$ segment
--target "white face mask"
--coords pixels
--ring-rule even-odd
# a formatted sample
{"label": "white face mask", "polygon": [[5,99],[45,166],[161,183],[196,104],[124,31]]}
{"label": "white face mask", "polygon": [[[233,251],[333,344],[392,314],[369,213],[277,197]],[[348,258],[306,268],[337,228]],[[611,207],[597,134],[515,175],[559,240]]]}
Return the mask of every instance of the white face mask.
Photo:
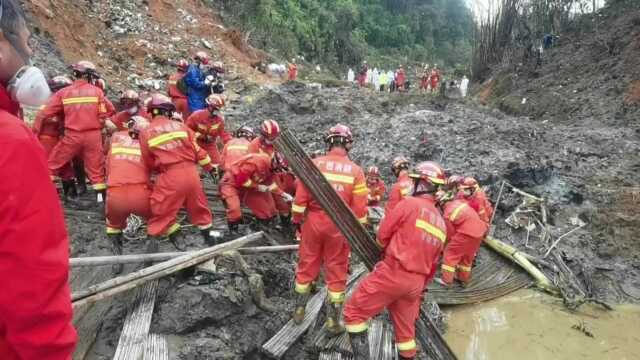
{"label": "white face mask", "polygon": [[44,75],[39,68],[31,66],[25,66],[20,69],[9,83],[8,88],[14,101],[16,101],[24,105],[36,107],[45,104],[51,95],[51,92]]}
{"label": "white face mask", "polygon": [[138,112],[138,108],[139,107],[135,106],[126,110],[128,111],[127,112],[131,115],[133,115],[137,113]]}

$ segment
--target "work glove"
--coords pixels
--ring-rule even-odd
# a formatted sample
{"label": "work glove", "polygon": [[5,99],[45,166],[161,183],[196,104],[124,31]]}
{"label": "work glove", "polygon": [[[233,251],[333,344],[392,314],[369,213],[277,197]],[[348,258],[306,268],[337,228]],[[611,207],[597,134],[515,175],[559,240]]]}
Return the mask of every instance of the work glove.
{"label": "work glove", "polygon": [[209,86],[214,80],[214,76],[212,75],[208,75],[205,79],[204,84],[205,82],[205,85]]}
{"label": "work glove", "polygon": [[281,195],[285,202],[292,202],[294,199],[295,198],[291,195],[285,192],[284,191]]}
{"label": "work glove", "polygon": [[258,191],[261,192],[268,192],[270,191],[268,186],[267,185],[263,185],[261,184],[257,186]]}

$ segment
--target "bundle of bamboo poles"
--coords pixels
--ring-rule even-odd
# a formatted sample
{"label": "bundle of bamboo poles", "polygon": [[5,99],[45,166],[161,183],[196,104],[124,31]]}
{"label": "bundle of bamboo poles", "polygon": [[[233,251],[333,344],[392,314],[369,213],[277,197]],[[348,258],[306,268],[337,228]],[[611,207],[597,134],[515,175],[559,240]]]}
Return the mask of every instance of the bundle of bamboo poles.
{"label": "bundle of bamboo poles", "polygon": [[[380,251],[374,241],[330,184],[309,158],[300,144],[290,130],[285,129],[275,141],[276,148],[288,161],[290,166],[296,175],[312,194],[315,199],[330,217],[337,227],[343,234],[350,244],[355,253],[360,257],[370,271],[379,259]],[[457,358],[435,326],[425,313],[421,311],[420,317],[416,322],[417,331],[416,337],[424,351],[434,359],[457,359]]]}

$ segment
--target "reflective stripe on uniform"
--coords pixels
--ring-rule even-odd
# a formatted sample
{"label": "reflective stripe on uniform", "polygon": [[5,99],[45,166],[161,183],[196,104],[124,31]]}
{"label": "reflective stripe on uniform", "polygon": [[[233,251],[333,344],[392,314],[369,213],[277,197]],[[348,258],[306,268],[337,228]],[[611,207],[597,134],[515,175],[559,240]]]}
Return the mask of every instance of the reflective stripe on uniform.
{"label": "reflective stripe on uniform", "polygon": [[171,235],[178,231],[180,228],[180,224],[176,223],[174,223],[174,224],[170,226],[166,233],[166,235]]}
{"label": "reflective stripe on uniform", "polygon": [[368,328],[368,323],[366,322],[361,322],[363,323],[351,324],[345,324],[345,327],[348,333],[361,333],[367,330]]}
{"label": "reflective stripe on uniform", "polygon": [[208,154],[204,159],[198,161],[198,163],[200,166],[204,166],[211,163],[211,159]]}
{"label": "reflective stripe on uniform", "polygon": [[450,221],[455,221],[455,220],[459,214],[467,205],[464,203],[463,203],[456,207],[450,215]]}
{"label": "reflective stripe on uniform", "polygon": [[274,190],[278,189],[278,186],[275,182],[273,183],[268,186],[268,190],[270,191],[274,191]]}
{"label": "reflective stripe on uniform", "polygon": [[92,185],[93,189],[96,190],[100,191],[101,190],[105,190],[107,187],[105,183],[97,183]]}
{"label": "reflective stripe on uniform", "polygon": [[63,104],[64,105],[85,104],[97,104],[100,98],[96,97],[74,97],[72,98],[67,98],[62,100]]}
{"label": "reflective stripe on uniform", "polygon": [[248,146],[246,145],[231,145],[227,147],[227,150],[248,150]]}
{"label": "reflective stripe on uniform", "polygon": [[304,213],[306,210],[306,206],[301,206],[294,204],[293,203],[291,210],[294,212],[300,213]]}
{"label": "reflective stripe on uniform", "polygon": [[423,230],[432,235],[440,240],[444,243],[446,240],[446,236],[445,232],[429,223],[423,220],[417,218],[415,226]]}
{"label": "reflective stripe on uniform", "polygon": [[150,139],[148,143],[150,148],[151,147],[156,147],[170,141],[177,139],[183,138],[187,138],[188,136],[187,132],[185,131],[175,131],[177,132],[172,132],[166,133]]}
{"label": "reflective stripe on uniform", "polygon": [[358,221],[362,224],[366,224],[367,222],[367,216],[365,215],[364,217],[360,218],[358,218]]}
{"label": "reflective stripe on uniform", "polygon": [[472,268],[468,266],[458,265],[458,270],[462,272],[471,272]]}
{"label": "reflective stripe on uniform", "polygon": [[115,155],[118,154],[136,155],[140,156],[141,154],[141,150],[137,148],[114,147],[113,147],[111,150],[111,154]]}
{"label": "reflective stripe on uniform", "polygon": [[450,266],[445,264],[442,264],[441,268],[443,271],[454,272],[456,271],[455,267]]}
{"label": "reflective stripe on uniform", "polygon": [[297,282],[295,284],[295,292],[299,293],[300,294],[306,294],[310,291],[310,287],[311,283],[302,284]]}
{"label": "reflective stripe on uniform", "polygon": [[177,85],[177,81],[175,80],[169,80],[168,83],[170,85]]}
{"label": "reflective stripe on uniform", "polygon": [[411,340],[403,342],[400,342],[396,343],[397,347],[399,351],[408,351],[412,350],[416,348],[416,343],[414,339]]}
{"label": "reflective stripe on uniform", "polygon": [[251,187],[251,186],[253,183],[251,179],[249,179],[244,183],[241,185],[244,187]]}
{"label": "reflective stripe on uniform", "polygon": [[345,296],[345,292],[343,291],[334,292],[329,290],[328,293],[329,299],[331,303],[340,303],[344,302]]}
{"label": "reflective stripe on uniform", "polygon": [[404,196],[408,195],[411,191],[411,189],[407,188],[401,188],[400,191],[401,195]]}
{"label": "reflective stripe on uniform", "polygon": [[350,185],[354,183],[355,179],[355,178],[351,176],[343,175],[336,174],[323,172],[322,174],[324,175],[327,180],[341,183],[350,184]]}
{"label": "reflective stripe on uniform", "polygon": [[366,183],[362,183],[362,184],[356,184],[353,190],[353,194],[359,195],[368,193],[369,189],[367,187]]}
{"label": "reflective stripe on uniform", "polygon": [[109,234],[118,234],[122,233],[122,230],[107,226],[106,229],[106,233]]}

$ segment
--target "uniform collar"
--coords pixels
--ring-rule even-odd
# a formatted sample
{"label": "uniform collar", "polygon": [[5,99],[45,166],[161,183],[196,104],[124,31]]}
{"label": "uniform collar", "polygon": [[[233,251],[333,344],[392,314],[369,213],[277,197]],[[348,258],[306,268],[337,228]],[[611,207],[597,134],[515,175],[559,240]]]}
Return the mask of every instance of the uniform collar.
{"label": "uniform collar", "polygon": [[339,147],[335,147],[330,150],[329,151],[327,155],[329,155],[347,157],[348,153],[346,150],[346,149]]}

